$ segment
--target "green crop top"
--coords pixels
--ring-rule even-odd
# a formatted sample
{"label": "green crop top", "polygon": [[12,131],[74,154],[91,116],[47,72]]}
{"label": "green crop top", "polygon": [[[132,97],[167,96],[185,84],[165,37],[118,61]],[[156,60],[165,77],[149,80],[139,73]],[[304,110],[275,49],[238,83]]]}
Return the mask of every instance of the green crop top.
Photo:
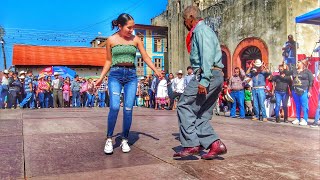
{"label": "green crop top", "polygon": [[112,65],[110,66],[113,66],[119,63],[130,63],[134,64],[135,60],[136,54],[137,49],[136,46],[132,45],[125,45],[119,44],[121,45],[116,45],[111,48],[112,58]]}

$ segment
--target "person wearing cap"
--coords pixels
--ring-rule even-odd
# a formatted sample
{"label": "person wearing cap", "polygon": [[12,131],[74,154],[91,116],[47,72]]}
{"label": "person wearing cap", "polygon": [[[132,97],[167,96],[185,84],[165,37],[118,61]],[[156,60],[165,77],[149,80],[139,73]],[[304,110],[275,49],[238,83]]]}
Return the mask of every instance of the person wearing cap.
{"label": "person wearing cap", "polygon": [[[296,114],[297,118],[291,123],[294,124],[298,124],[302,126],[307,126],[308,124],[308,113],[309,109],[308,100],[311,96],[310,90],[312,89],[313,83],[314,78],[312,73],[308,68],[308,59],[303,59],[305,60],[298,61],[296,67],[297,65],[297,70],[291,70],[290,73],[293,77],[292,90],[292,95],[295,103],[296,109]],[[303,112],[303,120],[301,117],[301,108]]]}
{"label": "person wearing cap", "polygon": [[190,81],[194,76],[193,72],[193,68],[190,66],[188,66],[187,69],[187,74],[184,78],[184,82],[185,88],[187,86]]}
{"label": "person wearing cap", "polygon": [[58,72],[54,72],[54,76],[55,78],[56,79],[52,80],[53,93],[53,100],[54,108],[63,107],[64,107],[64,102],[62,92],[63,80],[59,77],[59,73]]}
{"label": "person wearing cap", "polygon": [[209,122],[212,118],[213,114],[214,105],[222,89],[223,79],[223,74],[222,69],[224,66],[222,63],[222,54],[219,42],[217,37],[213,30],[203,22],[200,16],[200,9],[195,6],[188,6],[184,11],[183,15],[185,27],[189,30],[187,45],[190,55],[190,63],[196,75],[191,80],[181,96],[177,107],[179,123],[180,137],[179,139],[183,147],[182,151],[175,153],[173,157],[182,157],[199,154],[202,148],[210,149],[208,153],[203,154],[200,158],[209,160],[223,154],[227,153],[227,149],[214,130]]}
{"label": "person wearing cap", "polygon": [[231,90],[231,96],[234,101],[232,102],[230,112],[230,117],[235,118],[236,116],[236,107],[238,104],[240,116],[238,116],[242,119],[246,118],[245,117],[245,113],[244,100],[245,99],[244,92],[244,87],[245,83],[244,79],[245,77],[245,73],[242,68],[237,67],[234,69],[234,73],[233,75],[230,79],[229,81],[228,88],[229,89]]}
{"label": "person wearing cap", "polygon": [[45,76],[44,74],[40,74],[38,78],[39,79],[38,83],[38,87],[37,91],[38,95],[40,108],[45,108],[45,94],[48,90],[49,92],[50,85],[49,87],[48,83],[44,80]]}
{"label": "person wearing cap", "polygon": [[183,77],[183,71],[181,70],[180,69],[177,73],[177,77],[175,78],[174,79],[171,86],[172,86],[172,88],[173,92],[170,98],[170,105],[169,110],[172,110],[174,106],[174,102],[176,98],[180,98],[180,97],[184,91],[185,87],[185,81]]}
{"label": "person wearing cap", "polygon": [[72,107],[76,108],[80,107],[80,90],[81,88],[79,80],[79,76],[75,74],[74,79],[71,84],[70,89],[72,92]]}
{"label": "person wearing cap", "polygon": [[292,34],[288,35],[288,41],[286,42],[285,43],[283,47],[282,46],[282,51],[283,51],[282,55],[284,59],[286,65],[287,64],[289,67],[289,69],[292,69],[296,63],[296,53],[297,45],[298,45],[296,41],[295,42]]}
{"label": "person wearing cap", "polygon": [[270,76],[269,69],[265,67],[264,63],[259,59],[255,59],[257,60],[251,62],[249,67],[247,71],[247,76],[251,78],[253,84],[252,88],[253,102],[253,108],[255,116],[251,119],[254,121],[260,120],[260,113],[262,116],[262,121],[267,122],[268,120],[267,121],[266,109],[264,103],[266,99],[265,87],[266,85],[266,78]]}
{"label": "person wearing cap", "polygon": [[3,75],[1,83],[0,99],[0,109],[6,108],[5,107],[5,100],[8,94],[9,88],[9,71],[5,69],[3,72]]}
{"label": "person wearing cap", "polygon": [[21,102],[19,106],[20,108],[24,108],[24,107],[28,102],[30,105],[30,109],[35,109],[34,99],[33,86],[33,82],[32,77],[33,75],[32,70],[28,70],[27,73],[27,77],[25,79],[24,89],[25,93],[25,97],[22,102]]}
{"label": "person wearing cap", "polygon": [[12,81],[11,80],[9,89],[8,98],[8,108],[16,109],[17,107],[17,95],[19,94],[20,90],[20,89],[22,86],[22,85],[18,78],[18,72],[14,72],[13,74]]}

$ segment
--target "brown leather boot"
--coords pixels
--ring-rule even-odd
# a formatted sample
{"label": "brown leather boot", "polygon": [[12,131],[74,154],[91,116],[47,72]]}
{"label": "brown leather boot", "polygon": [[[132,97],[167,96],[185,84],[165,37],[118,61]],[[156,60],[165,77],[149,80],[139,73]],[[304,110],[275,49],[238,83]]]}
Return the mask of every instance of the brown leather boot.
{"label": "brown leather boot", "polygon": [[174,154],[173,157],[184,157],[192,155],[198,155],[200,153],[201,149],[201,147],[199,146],[195,146],[197,147],[187,147],[185,148],[181,151]]}
{"label": "brown leather boot", "polygon": [[202,159],[211,160],[218,156],[218,155],[222,155],[227,153],[227,149],[223,142],[219,139],[217,140],[211,144],[210,151],[206,154],[202,155]]}

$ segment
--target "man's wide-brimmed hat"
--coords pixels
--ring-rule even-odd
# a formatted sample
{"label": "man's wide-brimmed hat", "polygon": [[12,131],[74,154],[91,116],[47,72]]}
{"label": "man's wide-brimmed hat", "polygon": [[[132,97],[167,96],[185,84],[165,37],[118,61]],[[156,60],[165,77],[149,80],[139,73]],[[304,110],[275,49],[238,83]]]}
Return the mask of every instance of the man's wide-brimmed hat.
{"label": "man's wide-brimmed hat", "polygon": [[46,77],[45,76],[45,74],[39,74],[38,80],[39,79]]}
{"label": "man's wide-brimmed hat", "polygon": [[224,96],[225,99],[229,102],[233,103],[234,101],[230,94],[229,93],[228,91]]}
{"label": "man's wide-brimmed hat", "polygon": [[183,72],[184,71],[180,70],[176,73],[179,74],[183,74]]}
{"label": "man's wide-brimmed hat", "polygon": [[254,66],[259,67],[261,67],[263,63],[262,62],[260,59],[256,59],[254,62]]}
{"label": "man's wide-brimmed hat", "polygon": [[58,72],[54,72],[54,76],[59,75],[59,73]]}
{"label": "man's wide-brimmed hat", "polygon": [[5,74],[9,74],[9,72],[6,68],[3,72]]}

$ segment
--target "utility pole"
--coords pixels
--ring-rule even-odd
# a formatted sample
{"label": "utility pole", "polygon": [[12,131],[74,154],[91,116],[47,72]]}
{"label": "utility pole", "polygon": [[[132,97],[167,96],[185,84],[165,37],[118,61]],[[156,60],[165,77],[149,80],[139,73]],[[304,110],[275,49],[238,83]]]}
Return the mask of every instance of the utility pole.
{"label": "utility pole", "polygon": [[6,69],[7,68],[6,63],[6,58],[4,44],[5,46],[5,42],[3,38],[4,34],[5,36],[5,31],[0,25],[0,42],[2,45],[3,58],[4,62],[4,69]]}
{"label": "utility pole", "polygon": [[1,37],[0,43],[2,44],[3,60],[4,60],[4,69],[7,69],[6,60],[6,58],[4,46],[5,42],[3,38]]}

